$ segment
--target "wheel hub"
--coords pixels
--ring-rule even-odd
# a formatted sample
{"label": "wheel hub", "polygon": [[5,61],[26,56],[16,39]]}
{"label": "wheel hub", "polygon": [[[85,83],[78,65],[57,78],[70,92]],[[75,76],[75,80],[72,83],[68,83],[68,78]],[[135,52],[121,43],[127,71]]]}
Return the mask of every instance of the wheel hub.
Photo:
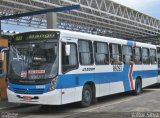
{"label": "wheel hub", "polygon": [[85,102],[91,101],[90,100],[91,96],[89,91],[87,89],[84,93],[84,98]]}

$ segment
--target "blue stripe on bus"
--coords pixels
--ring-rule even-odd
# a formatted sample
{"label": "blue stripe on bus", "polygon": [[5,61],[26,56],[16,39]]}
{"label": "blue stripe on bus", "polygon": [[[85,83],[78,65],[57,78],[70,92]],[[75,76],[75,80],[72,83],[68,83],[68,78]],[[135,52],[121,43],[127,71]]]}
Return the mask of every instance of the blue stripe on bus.
{"label": "blue stripe on bus", "polygon": [[[102,73],[80,74],[60,75],[59,78],[57,85],[56,89],[57,87],[58,89],[65,88],[70,88],[79,86],[83,86],[87,81],[92,81],[96,84],[102,84],[107,83],[118,82],[123,81],[125,91],[127,91],[131,90],[130,85],[130,84],[128,76],[128,70],[126,69],[124,69],[124,72],[112,72]],[[158,74],[157,70],[149,70],[145,71],[134,71],[133,74],[133,79],[135,80],[137,76],[141,76],[143,78],[141,79],[146,79],[152,77],[156,77]]]}
{"label": "blue stripe on bus", "polygon": [[83,86],[87,81],[91,81],[95,83],[96,84],[100,84],[113,82],[124,81],[125,89],[126,90],[130,90],[129,82],[128,77],[129,65],[125,65],[123,69],[123,72],[112,72],[100,73],[96,73],[80,74],[68,74],[60,75],[59,78],[57,85],[56,89],[57,87],[58,89],[65,88],[70,88],[79,86]]}
{"label": "blue stripe on bus", "polygon": [[132,46],[134,45],[134,41],[132,41],[128,40],[127,43],[127,45]]}
{"label": "blue stripe on bus", "polygon": [[20,94],[41,94],[45,93],[49,91],[49,88],[50,84],[40,85],[22,85],[9,83],[8,86],[8,87],[10,90]]}
{"label": "blue stripe on bus", "polygon": [[[79,86],[83,86],[87,81],[91,81],[95,83],[96,84],[102,84],[107,83],[118,82],[123,81],[125,91],[127,91],[131,90],[130,85],[129,79],[128,77],[129,69],[129,65],[125,65],[123,69],[123,72],[115,72],[97,73],[79,74],[69,74],[59,75],[58,80],[56,85],[56,89],[69,88],[77,87]],[[141,76],[143,80],[151,77],[156,77],[158,75],[158,71],[156,70],[145,70],[141,71],[133,71],[133,79],[135,80],[137,76]],[[10,89],[10,90],[14,91],[13,88],[26,89],[37,89],[36,86],[38,85],[21,85],[13,84],[9,83]],[[44,93],[48,92],[48,91],[50,84],[46,84],[45,87]]]}
{"label": "blue stripe on bus", "polygon": [[152,77],[156,77],[158,75],[158,71],[156,70],[145,70],[141,71],[134,71],[132,75],[135,80],[138,75],[142,77],[143,79]]}

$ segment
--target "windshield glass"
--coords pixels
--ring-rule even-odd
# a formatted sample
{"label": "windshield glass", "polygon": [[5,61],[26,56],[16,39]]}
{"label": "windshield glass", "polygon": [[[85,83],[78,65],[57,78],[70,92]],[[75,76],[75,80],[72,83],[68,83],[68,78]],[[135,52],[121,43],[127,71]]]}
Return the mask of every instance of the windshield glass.
{"label": "windshield glass", "polygon": [[10,54],[9,69],[9,73],[10,79],[29,80],[48,79],[52,78],[56,76],[58,72],[58,44],[56,43],[47,42],[43,42],[39,43],[27,43],[11,45],[10,48]]}

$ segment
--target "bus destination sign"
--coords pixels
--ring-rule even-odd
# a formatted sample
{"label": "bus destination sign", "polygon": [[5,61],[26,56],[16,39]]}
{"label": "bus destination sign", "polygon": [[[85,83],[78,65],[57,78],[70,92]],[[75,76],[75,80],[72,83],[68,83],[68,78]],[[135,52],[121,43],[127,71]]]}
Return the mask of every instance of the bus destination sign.
{"label": "bus destination sign", "polygon": [[40,31],[42,32],[35,32],[25,33],[19,34],[14,36],[14,41],[24,41],[35,40],[39,40],[54,39],[58,39],[59,35],[59,32],[52,32],[48,31],[50,32],[46,31],[44,32]]}

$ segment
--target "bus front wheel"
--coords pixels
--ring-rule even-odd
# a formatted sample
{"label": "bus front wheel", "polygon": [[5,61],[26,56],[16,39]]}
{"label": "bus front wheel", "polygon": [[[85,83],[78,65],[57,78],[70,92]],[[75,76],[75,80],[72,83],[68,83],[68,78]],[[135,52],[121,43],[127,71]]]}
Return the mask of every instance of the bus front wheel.
{"label": "bus front wheel", "polygon": [[139,95],[142,91],[142,82],[140,78],[137,78],[135,82],[135,90],[134,91],[135,95]]}
{"label": "bus front wheel", "polygon": [[91,87],[89,85],[85,85],[83,88],[82,94],[82,98],[81,105],[83,107],[87,107],[91,105],[92,101],[93,94],[91,93],[93,93]]}

